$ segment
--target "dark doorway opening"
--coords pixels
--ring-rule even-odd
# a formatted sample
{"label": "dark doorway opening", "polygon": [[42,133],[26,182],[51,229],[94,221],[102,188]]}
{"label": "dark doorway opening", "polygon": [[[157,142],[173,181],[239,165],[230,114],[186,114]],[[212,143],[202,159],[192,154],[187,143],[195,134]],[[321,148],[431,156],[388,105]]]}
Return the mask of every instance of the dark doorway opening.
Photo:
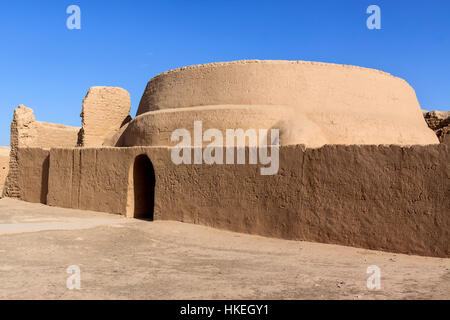
{"label": "dark doorway opening", "polygon": [[154,207],[155,185],[156,182],[154,169],[152,164],[147,155],[139,155],[135,160],[133,168],[134,194],[134,218],[154,221]]}

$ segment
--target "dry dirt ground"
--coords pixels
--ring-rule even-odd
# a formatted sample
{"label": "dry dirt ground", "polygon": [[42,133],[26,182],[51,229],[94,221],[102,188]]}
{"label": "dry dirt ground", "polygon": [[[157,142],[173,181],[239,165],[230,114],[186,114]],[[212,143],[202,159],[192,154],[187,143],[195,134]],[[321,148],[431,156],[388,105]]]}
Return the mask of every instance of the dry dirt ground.
{"label": "dry dirt ground", "polygon": [[[0,299],[388,299],[450,299],[450,259],[411,256],[332,245],[281,240],[234,233],[195,225],[164,221],[153,222],[129,219],[107,214],[50,207],[2,198],[0,202]],[[369,265],[377,265],[381,271],[381,290],[369,291],[365,283],[369,276],[366,272]],[[67,268],[72,265],[79,266],[81,273],[81,290],[68,290],[66,283],[68,277]]]}

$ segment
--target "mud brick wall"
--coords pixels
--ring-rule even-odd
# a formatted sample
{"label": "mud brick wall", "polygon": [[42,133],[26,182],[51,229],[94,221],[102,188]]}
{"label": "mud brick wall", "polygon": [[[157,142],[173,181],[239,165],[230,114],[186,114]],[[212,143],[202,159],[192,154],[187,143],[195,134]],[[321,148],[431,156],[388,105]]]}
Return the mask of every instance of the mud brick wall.
{"label": "mud brick wall", "polygon": [[217,228],[286,239],[314,241],[412,254],[446,257],[450,256],[449,246],[450,214],[449,179],[450,175],[449,146],[441,145],[404,147],[394,146],[345,146],[329,145],[316,149],[305,149],[302,145],[280,147],[280,168],[277,175],[269,176],[260,176],[259,165],[175,165],[170,161],[170,148],[148,147],[86,149],[51,149],[50,154],[49,188],[47,201],[50,205],[107,212],[126,215],[133,187],[129,183],[135,158],[141,154],[147,154],[153,165],[156,179],[154,213],[154,219],[171,220],[200,224]]}

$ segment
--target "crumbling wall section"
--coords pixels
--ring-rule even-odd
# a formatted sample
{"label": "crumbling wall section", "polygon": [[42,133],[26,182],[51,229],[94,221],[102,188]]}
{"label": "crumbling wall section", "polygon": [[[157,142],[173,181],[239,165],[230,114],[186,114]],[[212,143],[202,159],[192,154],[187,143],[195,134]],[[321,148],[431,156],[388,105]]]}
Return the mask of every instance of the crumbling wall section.
{"label": "crumbling wall section", "polygon": [[18,149],[23,148],[28,148],[75,147],[77,142],[77,134],[80,128],[36,121],[34,116],[33,109],[20,105],[14,112],[13,120],[11,124],[11,145],[9,171],[3,192],[3,196],[14,198],[21,198],[21,191],[19,183]]}
{"label": "crumbling wall section", "polygon": [[423,111],[424,118],[428,125],[436,134],[438,138],[441,143],[445,142],[450,144],[450,111]]}
{"label": "crumbling wall section", "polygon": [[105,142],[117,133],[123,125],[130,121],[130,114],[131,102],[129,93],[124,89],[116,87],[91,87],[83,101],[81,117],[82,117],[82,127],[79,133],[78,141],[78,145],[84,147],[102,146]]}

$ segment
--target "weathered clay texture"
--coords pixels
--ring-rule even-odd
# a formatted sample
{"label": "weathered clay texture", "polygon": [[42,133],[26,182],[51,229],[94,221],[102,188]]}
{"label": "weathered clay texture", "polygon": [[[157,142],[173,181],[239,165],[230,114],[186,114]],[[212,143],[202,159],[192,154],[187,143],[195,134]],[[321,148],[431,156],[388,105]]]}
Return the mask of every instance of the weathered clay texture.
{"label": "weathered clay texture", "polygon": [[18,148],[17,153],[17,161],[20,168],[17,177],[17,182],[19,186],[19,199],[29,202],[46,204],[47,202],[48,185],[49,175],[49,158],[50,152],[48,149],[36,148]]}
{"label": "weathered clay texture", "polygon": [[18,148],[22,148],[31,147],[31,148],[72,147],[76,146],[77,140],[77,134],[80,128],[36,121],[32,109],[21,105],[13,111],[14,113],[13,120],[11,124],[11,147],[9,171],[4,188],[3,195],[8,197],[19,198],[21,190],[18,185],[18,178],[19,170],[17,162],[17,156]]}
{"label": "weathered clay texture", "polygon": [[[404,80],[380,71],[358,67],[321,63],[297,61],[237,61],[225,63],[214,63],[171,70],[154,77],[148,84],[140,103],[137,115],[160,110],[205,106],[226,105],[277,106],[288,108],[289,112],[283,112],[283,121],[278,124],[279,129],[290,132],[289,144],[304,144],[308,147],[315,147],[327,144],[375,144],[422,145],[439,143],[438,139],[427,126],[423,118],[414,90]],[[251,116],[248,120],[248,126],[253,125]]]}
{"label": "weathered clay texture", "polygon": [[78,145],[83,147],[102,146],[105,141],[116,133],[124,124],[130,120],[130,107],[131,105],[129,93],[124,89],[116,87],[101,87],[99,86],[90,88],[83,102],[82,111],[82,128],[79,135]]}
{"label": "weathered clay texture", "polygon": [[424,117],[429,127],[435,132],[438,137],[440,142],[450,143],[450,111],[423,111]]}

